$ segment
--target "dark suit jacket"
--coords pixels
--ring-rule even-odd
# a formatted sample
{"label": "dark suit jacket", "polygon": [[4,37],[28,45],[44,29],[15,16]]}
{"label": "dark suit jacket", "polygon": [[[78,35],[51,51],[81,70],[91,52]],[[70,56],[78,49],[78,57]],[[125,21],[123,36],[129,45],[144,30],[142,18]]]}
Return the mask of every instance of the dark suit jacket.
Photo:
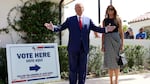
{"label": "dark suit jacket", "polygon": [[105,29],[104,28],[100,28],[94,25],[91,19],[87,17],[83,16],[82,19],[82,26],[83,24],[82,28],[83,26],[82,30],[80,30],[78,21],[77,16],[74,16],[67,18],[65,22],[61,25],[54,28],[54,32],[61,31],[67,28],[68,28],[69,32],[69,36],[68,49],[69,52],[77,52],[79,51],[81,47],[80,46],[82,42],[84,49],[84,51],[88,53],[89,51],[89,38],[90,30],[97,31],[95,32],[105,33]]}

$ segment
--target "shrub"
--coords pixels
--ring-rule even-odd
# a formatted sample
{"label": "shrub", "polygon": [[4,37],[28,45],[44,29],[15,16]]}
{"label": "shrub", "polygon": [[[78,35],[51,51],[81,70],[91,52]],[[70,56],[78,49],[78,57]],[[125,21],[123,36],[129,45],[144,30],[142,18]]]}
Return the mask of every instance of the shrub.
{"label": "shrub", "polygon": [[[55,41],[55,37],[57,33],[53,33],[52,31],[48,31],[44,26],[44,23],[51,21],[55,24],[58,24],[59,20],[58,19],[59,13],[58,8],[58,4],[53,3],[49,1],[39,0],[29,0],[27,1],[26,1],[22,7],[15,7],[11,9],[8,15],[8,23],[12,28],[18,32],[19,36],[23,37],[21,38],[23,39],[28,43],[42,43],[53,42]],[[11,19],[11,11],[12,13],[15,9],[18,10],[19,13],[21,13],[20,19],[18,20],[14,20],[16,19],[12,20],[15,22],[11,22],[10,17]],[[24,33],[26,34],[21,34]]]}
{"label": "shrub", "polygon": [[[94,46],[90,46],[90,49],[88,61],[88,73],[92,73],[96,75],[96,76],[100,76],[101,75],[101,71],[102,59],[102,53],[101,53],[99,48]],[[68,79],[69,73],[69,68],[68,59],[68,55],[67,46],[59,46],[59,53],[60,65],[60,69],[62,78],[67,79]]]}
{"label": "shrub", "polygon": [[126,46],[125,47],[125,52],[128,63],[127,66],[128,67],[132,69],[133,67],[137,67],[144,66],[144,62],[143,64],[144,60],[144,56],[145,50],[143,46],[137,45],[134,46],[130,45],[131,46],[128,45]]}
{"label": "shrub", "polygon": [[[136,45],[138,46],[125,46],[125,52],[128,63],[126,67],[124,67],[123,72],[126,73],[133,71],[142,70],[144,69],[143,64],[144,54],[144,50],[145,50],[142,46]],[[88,63],[88,73],[91,73],[96,75],[96,77],[103,76],[104,76],[108,73],[106,73],[104,69],[103,71],[101,68],[102,64],[102,57],[103,53],[101,52],[99,47],[94,46],[90,46],[90,49]],[[69,72],[68,56],[67,46],[59,46],[58,49],[59,57],[60,67],[61,77],[64,79],[68,79],[69,74],[68,70]],[[6,83],[7,81],[7,69],[6,54],[6,50],[5,48],[1,48],[0,51],[0,84],[1,84],[1,82],[5,84],[8,84]]]}
{"label": "shrub", "polygon": [[102,58],[102,52],[101,52],[99,47],[94,46],[90,46],[89,58],[88,63],[88,72],[89,72],[96,75],[96,76],[100,76],[101,74]]}
{"label": "shrub", "polygon": [[6,49],[4,48],[0,48],[0,84],[7,84],[7,67],[6,54]]}
{"label": "shrub", "polygon": [[68,57],[68,55],[67,46],[59,46],[58,50],[59,52],[59,58],[60,66],[61,78],[65,79],[69,79],[68,78],[69,73],[68,75],[69,70]]}

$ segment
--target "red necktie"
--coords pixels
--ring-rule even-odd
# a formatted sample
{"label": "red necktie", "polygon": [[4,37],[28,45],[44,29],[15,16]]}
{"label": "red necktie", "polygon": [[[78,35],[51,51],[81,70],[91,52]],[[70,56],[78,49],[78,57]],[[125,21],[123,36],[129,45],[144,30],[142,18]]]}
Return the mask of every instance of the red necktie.
{"label": "red necktie", "polygon": [[79,24],[81,30],[82,28],[82,24],[81,17],[79,17]]}

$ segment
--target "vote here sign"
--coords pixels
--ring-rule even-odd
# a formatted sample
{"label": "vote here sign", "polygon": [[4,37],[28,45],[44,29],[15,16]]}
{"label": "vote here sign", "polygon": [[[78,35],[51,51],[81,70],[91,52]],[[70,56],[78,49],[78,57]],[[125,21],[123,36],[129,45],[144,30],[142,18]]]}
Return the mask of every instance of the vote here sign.
{"label": "vote here sign", "polygon": [[9,84],[32,84],[48,82],[55,80],[60,80],[60,72],[59,61],[58,52],[58,48],[56,43],[47,43],[45,44],[10,44],[6,45],[7,54],[7,58],[8,74],[8,80]]}

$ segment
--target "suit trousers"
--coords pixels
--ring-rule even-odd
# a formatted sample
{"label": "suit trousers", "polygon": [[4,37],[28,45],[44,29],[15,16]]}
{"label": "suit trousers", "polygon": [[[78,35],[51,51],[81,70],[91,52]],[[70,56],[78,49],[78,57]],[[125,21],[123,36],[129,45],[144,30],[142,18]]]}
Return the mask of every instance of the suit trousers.
{"label": "suit trousers", "polygon": [[69,54],[69,80],[70,84],[77,84],[78,81],[78,84],[85,84],[86,77],[87,67],[87,55],[88,53],[84,51],[83,45],[81,45],[81,47],[79,51],[77,52],[68,52]]}

